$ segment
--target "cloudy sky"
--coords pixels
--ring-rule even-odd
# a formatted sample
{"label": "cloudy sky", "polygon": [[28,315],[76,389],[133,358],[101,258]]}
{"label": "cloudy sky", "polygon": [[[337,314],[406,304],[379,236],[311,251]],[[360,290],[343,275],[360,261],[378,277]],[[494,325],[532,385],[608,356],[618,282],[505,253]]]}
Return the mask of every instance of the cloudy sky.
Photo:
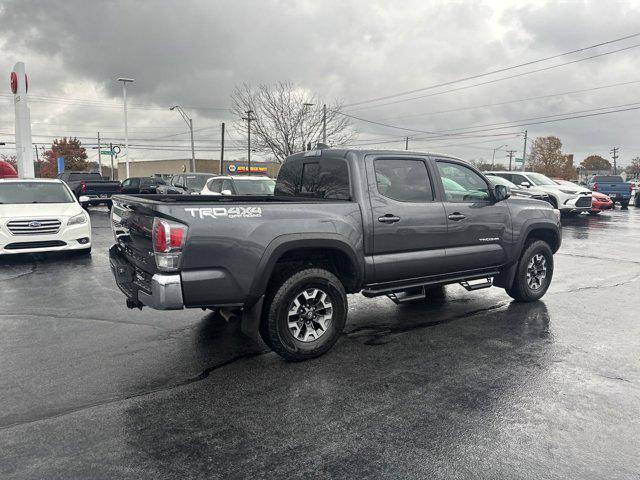
{"label": "cloudy sky", "polygon": [[[119,143],[123,139],[121,91],[115,79],[121,75],[137,79],[130,89],[130,130],[132,159],[188,157],[186,124],[167,106],[180,103],[195,119],[197,157],[217,157],[221,122],[233,123],[229,97],[235,85],[290,81],[322,101],[343,100],[357,135],[354,145],[404,149],[404,136],[409,136],[411,149],[447,152],[468,159],[491,158],[493,149],[504,145],[522,152],[522,130],[527,129],[530,137],[556,134],[563,141],[565,153],[574,153],[577,163],[590,153],[609,157],[610,148],[619,145],[622,165],[639,154],[640,103],[640,36],[490,75],[434,88],[429,87],[537,60],[640,33],[640,2],[444,1],[407,0],[399,2],[373,0],[137,1],[123,2],[0,0],[0,69],[7,81],[0,95],[0,141],[13,141],[13,107],[7,79],[16,61],[26,62],[34,141],[44,143],[62,135],[78,135],[87,145],[95,144],[96,133]],[[228,158],[242,158],[246,139],[230,127]],[[532,123],[624,109],[628,111],[548,123]],[[504,160],[504,146],[495,157]]]}

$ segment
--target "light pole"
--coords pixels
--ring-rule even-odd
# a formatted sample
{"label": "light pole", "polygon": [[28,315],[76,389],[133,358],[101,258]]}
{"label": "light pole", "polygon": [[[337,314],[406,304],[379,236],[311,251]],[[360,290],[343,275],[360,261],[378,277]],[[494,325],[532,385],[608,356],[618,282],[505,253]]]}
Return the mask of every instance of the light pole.
{"label": "light pole", "polygon": [[496,151],[497,151],[503,148],[508,147],[508,145],[502,145],[498,147],[497,146],[494,150],[493,148],[492,162],[491,165],[492,171],[494,168],[495,155]]}
{"label": "light pole", "polygon": [[302,138],[303,150],[304,152],[306,149],[306,143],[304,135],[304,121],[308,107],[314,106],[314,104],[312,103],[304,102],[303,105],[302,115],[301,122],[301,134]]}
{"label": "light pole", "polygon": [[188,117],[183,110],[179,105],[177,105],[170,107],[171,111],[177,110],[189,127],[190,128],[191,150],[191,170],[194,174],[196,172],[195,153],[194,144],[193,129],[193,125],[192,118]]}
{"label": "light pole", "polygon": [[129,164],[128,139],[127,107],[126,84],[128,83],[132,83],[136,80],[130,78],[119,77],[117,80],[122,83],[123,96],[124,112],[124,122],[125,144],[125,155],[126,175],[128,179],[130,177]]}
{"label": "light pole", "polygon": [[246,112],[247,116],[241,119],[247,121],[247,127],[248,141],[247,152],[248,156],[247,165],[247,171],[250,176],[251,172],[250,170],[251,166],[251,121],[253,121],[252,115],[253,111],[248,109]]}

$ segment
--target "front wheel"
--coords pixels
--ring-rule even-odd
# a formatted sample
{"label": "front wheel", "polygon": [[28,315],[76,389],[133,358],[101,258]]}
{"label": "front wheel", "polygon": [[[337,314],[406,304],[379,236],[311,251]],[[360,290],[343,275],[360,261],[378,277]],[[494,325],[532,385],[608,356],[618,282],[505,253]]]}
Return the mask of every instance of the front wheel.
{"label": "front wheel", "polygon": [[553,254],[548,244],[540,239],[529,244],[522,254],[519,261],[515,279],[511,288],[506,289],[507,294],[513,298],[516,302],[530,302],[535,301],[543,297],[549,287],[553,274]]}
{"label": "front wheel", "polygon": [[290,361],[300,361],[310,359],[326,353],[337,341],[345,325],[348,305],[345,290],[339,279],[327,270],[316,268],[309,268],[278,277],[265,298],[266,302],[260,330],[263,339],[277,354]]}
{"label": "front wheel", "polygon": [[629,204],[629,201],[631,200],[621,200],[620,204],[622,209],[627,209]]}

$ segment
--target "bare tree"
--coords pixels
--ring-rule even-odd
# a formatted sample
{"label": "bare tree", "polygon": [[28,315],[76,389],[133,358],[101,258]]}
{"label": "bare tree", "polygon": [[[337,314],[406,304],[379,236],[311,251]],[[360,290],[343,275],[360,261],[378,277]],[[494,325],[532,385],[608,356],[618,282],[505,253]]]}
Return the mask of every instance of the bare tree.
{"label": "bare tree", "polygon": [[[271,153],[280,163],[289,155],[304,150],[307,143],[314,145],[322,140],[323,120],[323,107],[315,96],[310,96],[301,89],[288,82],[280,82],[272,86],[262,84],[254,88],[247,84],[237,87],[232,95],[233,104],[232,109],[236,116],[236,125],[239,131],[247,134],[247,122],[242,120],[248,110],[252,111],[251,133],[252,149],[265,153]],[[341,103],[337,102],[332,105],[327,105],[326,114],[326,136],[328,145],[337,146],[347,143],[355,138],[355,133],[350,127],[349,119],[340,113]]]}

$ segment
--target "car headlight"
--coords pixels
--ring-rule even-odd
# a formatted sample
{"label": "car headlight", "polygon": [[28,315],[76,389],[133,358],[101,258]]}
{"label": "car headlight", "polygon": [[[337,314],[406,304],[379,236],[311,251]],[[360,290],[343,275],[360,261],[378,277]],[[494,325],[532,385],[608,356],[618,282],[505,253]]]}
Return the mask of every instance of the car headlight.
{"label": "car headlight", "polygon": [[578,194],[578,192],[574,190],[566,189],[560,189],[560,191],[566,194],[572,195],[573,194]]}
{"label": "car headlight", "polygon": [[67,223],[68,226],[84,224],[87,223],[87,216],[84,212],[70,218]]}

